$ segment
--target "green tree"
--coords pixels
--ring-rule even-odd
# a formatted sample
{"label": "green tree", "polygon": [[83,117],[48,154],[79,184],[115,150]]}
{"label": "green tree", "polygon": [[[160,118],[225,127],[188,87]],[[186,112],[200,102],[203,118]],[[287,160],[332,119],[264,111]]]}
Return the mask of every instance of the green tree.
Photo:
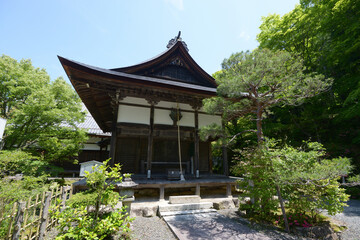
{"label": "green tree", "polygon": [[18,62],[14,59],[3,54],[0,58],[0,117],[9,118],[11,115],[12,110],[17,109],[15,108],[24,103],[28,97],[32,94],[34,90],[38,90],[47,85],[51,81],[45,70],[33,67],[30,60],[22,60]]}
{"label": "green tree", "polygon": [[[245,208],[252,209],[254,213],[264,219],[269,219],[277,210],[279,203],[281,204],[285,225],[288,231],[287,217],[285,216],[290,212],[285,212],[285,206],[289,207],[297,216],[302,215],[309,215],[311,221],[316,222],[318,213],[318,209],[327,209],[329,214],[333,215],[342,211],[348,199],[344,189],[340,188],[340,184],[337,180],[343,175],[347,174],[351,171],[350,159],[341,157],[332,159],[326,159],[326,152],[322,145],[316,142],[304,142],[301,147],[295,148],[287,145],[281,146],[274,140],[268,140],[262,143],[263,147],[259,148],[252,148],[239,151],[238,163],[234,170],[243,176],[245,181],[240,182],[241,188],[245,190],[245,195],[259,200],[245,206]],[[281,197],[283,197],[289,201],[285,204]],[[278,200],[272,197],[277,194]],[[248,184],[249,181],[254,184]]]}
{"label": "green tree", "polygon": [[[312,71],[316,71],[334,79],[334,82],[329,92],[310,99],[306,104],[296,108],[290,107],[283,109],[272,109],[275,118],[268,123],[272,126],[270,135],[275,136],[287,137],[294,142],[301,144],[302,139],[310,137],[325,144],[332,155],[340,155],[351,156],[354,160],[359,159],[360,151],[359,145],[360,141],[360,129],[358,124],[360,117],[360,56],[360,2],[348,0],[330,0],[326,1],[316,0],[301,0],[294,10],[282,16],[275,14],[264,17],[260,27],[261,31],[257,38],[260,44],[260,48],[268,48],[274,50],[285,50],[295,55],[300,55],[304,60],[305,66]],[[290,138],[289,130],[293,133]],[[356,164],[360,166],[359,160]]]}
{"label": "green tree", "polygon": [[206,111],[212,112],[223,112],[226,120],[236,119],[243,116],[250,114],[255,117],[256,125],[256,131],[258,143],[262,142],[263,136],[263,131],[262,122],[265,114],[268,109],[274,106],[295,105],[301,104],[305,99],[328,89],[331,84],[332,80],[316,73],[305,73],[302,59],[293,57],[288,53],[284,51],[271,51],[267,49],[257,49],[252,52],[242,52],[231,55],[229,59],[225,59],[222,64],[222,71],[217,73],[216,80],[218,84],[217,92],[219,97],[204,100],[204,107]]}
{"label": "green tree", "polygon": [[6,117],[8,120],[4,138],[4,149],[20,149],[31,152],[35,155],[42,155],[46,160],[54,162],[64,160],[77,155],[83,142],[87,139],[86,132],[76,127],[76,124],[84,120],[84,114],[81,110],[80,99],[72,88],[61,77],[52,82],[44,69],[37,69],[33,67],[30,60],[22,60],[19,62],[7,56],[3,55],[0,59],[0,88],[1,104],[0,108],[1,116]]}

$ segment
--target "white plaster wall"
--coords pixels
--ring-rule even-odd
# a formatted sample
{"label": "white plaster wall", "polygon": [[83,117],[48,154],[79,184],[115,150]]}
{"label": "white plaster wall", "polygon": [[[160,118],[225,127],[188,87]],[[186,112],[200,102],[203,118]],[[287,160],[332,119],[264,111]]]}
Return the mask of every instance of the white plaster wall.
{"label": "white plaster wall", "polygon": [[169,125],[173,125],[173,122],[169,115],[170,114],[170,110],[156,109],[154,109],[154,124],[160,124]]}
{"label": "white plaster wall", "polygon": [[[156,106],[160,107],[173,108],[177,109],[177,104],[176,102],[160,101]],[[194,109],[188,104],[179,103],[179,108],[181,109],[194,111]]]}
{"label": "white plaster wall", "polygon": [[150,108],[143,107],[139,107],[123,105],[119,105],[117,122],[130,123],[146,124],[150,125]]}
{"label": "white plaster wall", "polygon": [[88,143],[84,144],[83,150],[100,150],[100,146],[96,145],[98,144],[91,143]]}
{"label": "white plaster wall", "polygon": [[209,125],[214,123],[220,126],[222,125],[221,118],[221,116],[213,115],[203,114],[199,114],[199,128]]}
{"label": "white plaster wall", "polygon": [[87,143],[95,143],[100,141],[103,139],[96,137],[90,137],[87,141]]}
{"label": "white plaster wall", "polygon": [[122,100],[120,101],[123,103],[137,104],[141,105],[150,106],[150,105],[146,100],[142,98],[130,97],[126,97]]}
{"label": "white plaster wall", "polygon": [[[154,124],[160,124],[169,125],[173,125],[173,122],[169,115],[170,115],[171,110],[155,109],[154,114]],[[181,112],[182,116],[181,120],[179,121],[179,125],[182,126],[195,127],[195,123],[194,114],[195,113]]]}
{"label": "white plaster wall", "polygon": [[180,121],[179,120],[179,125],[182,126],[195,127],[195,120],[194,113],[182,112],[181,111],[182,117]]}

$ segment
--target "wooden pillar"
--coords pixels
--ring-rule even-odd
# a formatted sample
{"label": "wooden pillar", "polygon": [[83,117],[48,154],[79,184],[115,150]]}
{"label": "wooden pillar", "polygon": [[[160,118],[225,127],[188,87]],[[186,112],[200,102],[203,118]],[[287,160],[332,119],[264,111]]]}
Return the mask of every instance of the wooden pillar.
{"label": "wooden pillar", "polygon": [[232,198],[232,188],[231,190],[232,187],[230,183],[228,183],[226,187],[227,187],[226,191],[226,195],[228,198]]}
{"label": "wooden pillar", "polygon": [[195,195],[201,196],[200,191],[200,185],[198,184],[197,183],[195,191]]}
{"label": "wooden pillar", "polygon": [[227,176],[229,175],[228,162],[227,149],[225,145],[222,146],[223,163],[223,173],[226,177]]}
{"label": "wooden pillar", "polygon": [[26,202],[22,201],[18,203],[18,209],[15,220],[15,224],[12,236],[12,240],[16,240],[19,239],[21,233],[23,220],[26,206]]}
{"label": "wooden pillar", "polygon": [[212,145],[210,141],[208,144],[208,155],[209,167],[209,171],[212,175],[213,171],[213,166],[212,151]]}
{"label": "wooden pillar", "polygon": [[[223,173],[225,176],[229,176],[228,159],[227,151],[227,147],[225,142],[225,138],[221,140],[223,141],[222,146],[223,164]],[[224,121],[222,124],[222,127],[224,130],[225,126]]]}
{"label": "wooden pillar", "polygon": [[154,106],[152,103],[150,113],[150,122],[148,138],[147,158],[147,177],[150,178],[151,176],[151,164],[152,160],[153,144],[153,134],[154,116]]}
{"label": "wooden pillar", "polygon": [[159,199],[161,201],[165,201],[165,189],[164,185],[160,185],[160,189],[158,190],[160,190],[160,194]]}
{"label": "wooden pillar", "polygon": [[199,127],[198,112],[198,108],[196,108],[195,111],[194,115],[195,119],[195,123],[194,140],[194,159],[195,173],[196,177],[199,177],[199,144],[200,146],[199,139]]}
{"label": "wooden pillar", "polygon": [[118,108],[118,104],[114,105],[113,118],[111,131],[112,135],[111,134],[110,147],[109,158],[111,158],[109,162],[109,163],[110,166],[114,166],[116,154],[116,150],[117,134],[117,126]]}
{"label": "wooden pillar", "polygon": [[43,204],[43,208],[42,215],[40,219],[39,236],[39,238],[37,239],[41,240],[45,239],[45,236],[47,227],[49,212],[50,205],[51,203],[52,194],[49,190],[45,195],[45,200]]}

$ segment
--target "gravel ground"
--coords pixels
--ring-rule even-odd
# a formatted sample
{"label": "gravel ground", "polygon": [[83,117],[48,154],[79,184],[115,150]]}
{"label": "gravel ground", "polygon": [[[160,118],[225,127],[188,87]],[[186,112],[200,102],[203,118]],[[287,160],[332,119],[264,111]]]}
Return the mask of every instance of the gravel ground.
{"label": "gravel ground", "polygon": [[220,210],[217,212],[239,223],[240,224],[247,225],[251,228],[265,235],[271,239],[282,240],[305,240],[309,239],[299,236],[292,235],[285,232],[278,231],[276,230],[272,227],[267,227],[256,224],[250,224],[250,222],[243,218],[239,217],[240,216],[236,213],[237,209],[222,209],[224,210]]}
{"label": "gravel ground", "polygon": [[175,240],[177,239],[167,225],[163,220],[156,216],[157,217],[136,217],[134,221],[133,221],[131,225],[131,229],[133,230],[132,234],[131,234],[133,238],[131,239],[142,240]]}
{"label": "gravel ground", "polygon": [[334,219],[341,222],[344,222],[348,228],[348,229],[344,231],[341,235],[342,240],[359,240],[360,238],[360,201],[358,200],[351,200],[347,203],[349,206],[345,208],[343,213],[337,214],[334,216],[330,216]]}
{"label": "gravel ground", "polygon": [[[148,217],[150,218],[142,217],[136,217],[134,221],[132,222],[131,227],[133,231],[131,235],[133,239],[140,240],[175,240],[177,239],[164,221],[158,217]],[[250,227],[255,230],[267,236],[271,239],[282,240],[296,240],[300,239],[305,240],[306,238],[290,235],[286,233],[277,231],[273,229],[264,228],[257,225],[251,225]],[[233,220],[240,224],[248,225],[247,221],[241,218],[235,213],[236,209],[224,209],[217,212]]]}

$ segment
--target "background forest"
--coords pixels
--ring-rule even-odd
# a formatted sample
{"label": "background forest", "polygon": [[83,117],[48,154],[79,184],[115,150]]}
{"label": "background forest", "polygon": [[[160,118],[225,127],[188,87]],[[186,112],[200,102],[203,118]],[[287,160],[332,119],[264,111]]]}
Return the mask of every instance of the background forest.
{"label": "background forest", "polygon": [[[275,14],[263,17],[260,32],[257,37],[260,49],[267,48],[271,50],[285,50],[294,56],[302,58],[307,72],[316,72],[334,80],[330,89],[318,95],[307,99],[300,105],[274,106],[264,113],[263,127],[264,135],[271,138],[281,139],[294,146],[300,146],[303,140],[317,141],[323,144],[331,157],[341,156],[351,158],[355,167],[354,172],[359,173],[360,165],[360,65],[360,2],[347,0],[331,0],[327,1],[313,0],[303,0],[290,12],[282,16]],[[240,121],[231,121],[227,126],[227,130],[233,134],[250,129],[256,129],[255,122],[244,116]],[[241,135],[234,141],[237,149],[256,142],[256,136],[250,132]],[[213,77],[218,78],[220,72],[216,72]]]}

